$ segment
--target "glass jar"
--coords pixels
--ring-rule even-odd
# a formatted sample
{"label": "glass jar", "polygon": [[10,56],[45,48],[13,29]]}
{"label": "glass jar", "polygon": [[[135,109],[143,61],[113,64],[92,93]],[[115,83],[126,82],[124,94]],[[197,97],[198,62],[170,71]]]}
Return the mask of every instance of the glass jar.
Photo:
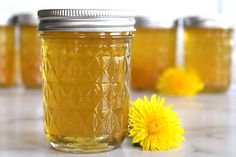
{"label": "glass jar", "polygon": [[132,48],[131,59],[132,57],[131,68],[131,86],[135,89],[153,90],[158,82],[159,77],[165,69],[175,66],[176,37],[176,29],[173,25],[173,21],[160,21],[156,18],[140,17],[136,17],[136,26],[137,30],[135,33],[135,37],[133,41]]}
{"label": "glass jar", "polygon": [[185,66],[189,69],[195,70],[199,75],[202,79],[205,85],[205,92],[219,92],[227,90],[230,84],[231,70],[231,63],[232,41],[233,29],[224,23],[215,19],[210,19],[198,17],[189,17],[184,19],[185,32],[184,35],[184,46]]}
{"label": "glass jar", "polygon": [[44,114],[44,124],[47,139],[53,147],[59,150],[69,152],[98,152],[110,150],[119,146],[125,138],[128,125],[128,111],[129,101],[130,43],[134,29],[134,18],[128,11],[84,9],[57,9],[53,10],[42,10],[38,12],[40,21],[39,26],[42,48],[42,64],[43,86]]}
{"label": "glass jar", "polygon": [[0,86],[9,86],[14,84],[14,27],[15,26],[11,25],[3,24],[5,25],[0,25]]}
{"label": "glass jar", "polygon": [[36,21],[33,16],[34,15],[28,14],[20,14],[16,16],[17,20],[16,22],[17,26],[19,29],[19,40],[20,70],[21,81],[24,87],[30,88],[41,87],[42,82],[42,78],[40,70],[41,61],[40,60],[40,50],[41,52],[39,33],[38,35]]}

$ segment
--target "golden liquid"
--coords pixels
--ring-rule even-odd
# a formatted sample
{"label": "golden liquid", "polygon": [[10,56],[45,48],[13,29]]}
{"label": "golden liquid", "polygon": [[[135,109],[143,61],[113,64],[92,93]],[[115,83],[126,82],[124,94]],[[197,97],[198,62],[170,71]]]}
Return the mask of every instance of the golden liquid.
{"label": "golden liquid", "polygon": [[126,135],[128,124],[129,81],[129,59],[130,35],[113,35],[109,33],[104,34],[94,33],[85,33],[61,32],[55,33],[49,32],[41,34],[42,40],[42,61],[43,65],[42,70],[43,75],[44,123],[46,135],[48,140],[53,143],[53,146],[62,151],[79,152],[93,152],[109,150],[119,146],[122,142]]}
{"label": "golden liquid", "polygon": [[21,33],[20,38],[20,51],[21,71],[21,75],[24,86],[29,87],[41,87],[42,79],[41,81],[40,62],[40,53],[41,49],[40,45],[40,41],[36,26],[28,25],[21,25],[20,28]]}
{"label": "golden liquid", "polygon": [[8,86],[13,84],[14,82],[14,39],[14,35],[13,30],[14,32],[14,27],[12,26],[0,26],[0,86]]}
{"label": "golden liquid", "polygon": [[131,68],[131,86],[136,89],[155,89],[155,85],[157,84],[159,76],[161,75],[164,70],[175,65],[175,59],[176,37],[176,28],[170,28],[166,29],[164,28],[138,28],[135,34],[135,37],[133,41],[132,48],[131,59],[132,57]]}
{"label": "golden liquid", "polygon": [[232,37],[232,29],[208,28],[186,28],[185,33],[185,64],[187,68],[194,69],[199,75],[205,83],[205,91],[213,92],[224,91],[228,89],[230,83],[231,67],[231,61],[232,41],[231,43]]}

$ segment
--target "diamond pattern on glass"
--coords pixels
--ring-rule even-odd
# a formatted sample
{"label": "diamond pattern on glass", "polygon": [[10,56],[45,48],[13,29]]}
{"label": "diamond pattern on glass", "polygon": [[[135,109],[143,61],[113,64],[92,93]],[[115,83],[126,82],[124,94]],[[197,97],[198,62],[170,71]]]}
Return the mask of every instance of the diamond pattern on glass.
{"label": "diamond pattern on glass", "polygon": [[97,44],[90,43],[90,45],[78,44],[80,42],[73,44],[70,42],[76,42],[73,40],[69,40],[62,44],[52,43],[45,41],[45,45],[51,45],[49,46],[44,46],[42,55],[43,65],[43,80],[45,119],[45,132],[51,136],[64,137],[104,139],[117,138],[126,132],[127,128],[128,111],[129,89],[129,64],[130,60],[129,49],[128,50],[129,45],[123,42],[119,42],[119,44],[110,45],[104,44]]}

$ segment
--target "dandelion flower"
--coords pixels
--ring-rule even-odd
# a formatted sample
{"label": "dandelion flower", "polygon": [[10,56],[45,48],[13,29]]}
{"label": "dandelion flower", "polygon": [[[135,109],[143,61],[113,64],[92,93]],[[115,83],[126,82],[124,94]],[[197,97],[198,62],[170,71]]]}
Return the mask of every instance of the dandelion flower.
{"label": "dandelion flower", "polygon": [[178,116],[176,112],[172,111],[172,105],[165,105],[165,99],[155,95],[153,95],[149,101],[145,95],[143,99],[139,98],[135,101],[131,103],[129,115],[129,124],[131,128],[129,132],[129,136],[133,138],[132,143],[137,144],[141,146],[143,150],[167,150],[179,147],[185,139],[181,134],[184,134],[184,130],[180,126],[180,121]]}
{"label": "dandelion flower", "polygon": [[168,69],[160,76],[159,81],[156,86],[156,88],[160,93],[172,95],[195,95],[202,90],[203,90],[204,85],[202,81],[200,79],[197,74],[192,71],[190,71],[178,68],[172,68]]}

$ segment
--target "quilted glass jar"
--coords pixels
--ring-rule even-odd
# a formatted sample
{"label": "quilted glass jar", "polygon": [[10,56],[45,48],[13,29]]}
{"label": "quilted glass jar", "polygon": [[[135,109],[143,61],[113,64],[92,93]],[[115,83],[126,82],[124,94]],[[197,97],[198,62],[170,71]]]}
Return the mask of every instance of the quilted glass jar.
{"label": "quilted glass jar", "polygon": [[189,69],[191,69],[197,72],[203,81],[205,85],[205,92],[219,92],[227,90],[230,84],[231,72],[231,58],[233,34],[233,30],[227,23],[220,21],[216,19],[210,19],[198,17],[188,17],[190,18],[185,18],[184,23],[185,28],[184,29],[184,48],[185,66]]}
{"label": "quilted glass jar", "polygon": [[66,9],[57,9],[55,10],[42,10],[38,12],[40,21],[39,25],[42,47],[42,65],[43,87],[44,115],[44,123],[46,136],[51,145],[55,148],[62,151],[78,153],[83,152],[98,152],[111,150],[119,146],[125,138],[128,126],[129,83],[130,63],[130,43],[134,29],[134,20],[133,16],[129,11],[107,10],[96,10]]}
{"label": "quilted glass jar", "polygon": [[17,26],[19,30],[19,49],[20,67],[20,71],[21,81],[24,87],[30,88],[41,87],[42,82],[42,78],[40,70],[41,63],[40,58],[40,53],[41,51],[39,33],[38,35],[36,21],[33,16],[34,15],[28,14],[21,14],[16,16],[17,20]]}
{"label": "quilted glass jar", "polygon": [[173,24],[173,21],[170,20],[166,21],[157,19],[159,18],[143,17],[136,17],[136,25],[135,23],[137,29],[135,33],[135,37],[132,43],[132,50],[131,57],[132,55],[131,68],[131,84],[132,88],[136,89],[149,90],[154,90],[159,78],[163,71],[175,65],[176,43],[176,29]]}

